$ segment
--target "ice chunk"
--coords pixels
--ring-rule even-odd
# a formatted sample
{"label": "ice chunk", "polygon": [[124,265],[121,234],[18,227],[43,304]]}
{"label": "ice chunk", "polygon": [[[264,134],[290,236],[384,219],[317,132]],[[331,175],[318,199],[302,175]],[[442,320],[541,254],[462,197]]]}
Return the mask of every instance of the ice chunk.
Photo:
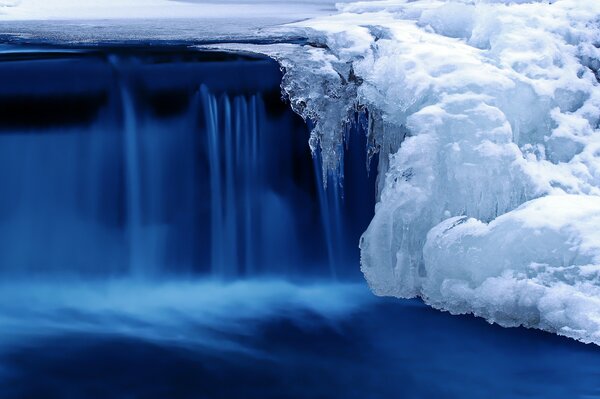
{"label": "ice chunk", "polygon": [[555,195],[535,199],[487,224],[473,218],[457,217],[448,219],[431,229],[423,251],[427,276],[423,280],[421,295],[432,305],[457,313],[473,313],[505,326],[523,325],[529,327],[537,327],[586,342],[600,342],[600,228],[600,197],[580,195]]}

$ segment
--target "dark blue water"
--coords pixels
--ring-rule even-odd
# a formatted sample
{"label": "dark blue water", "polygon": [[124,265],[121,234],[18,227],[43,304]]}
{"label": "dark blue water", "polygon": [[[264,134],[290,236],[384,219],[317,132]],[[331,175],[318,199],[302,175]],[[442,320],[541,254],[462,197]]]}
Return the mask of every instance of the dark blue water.
{"label": "dark blue water", "polygon": [[373,213],[375,176],[366,174],[364,132],[356,125],[345,155],[343,185],[330,184],[324,191],[318,161],[308,150],[308,128],[279,97],[281,73],[275,62],[264,58],[220,53],[203,53],[181,48],[31,49],[0,53],[0,398],[589,398],[600,397],[600,348],[531,330],[501,328],[470,317],[456,317],[427,308],[419,302],[374,298],[360,277],[357,244]]}
{"label": "dark blue water", "polygon": [[221,339],[238,343],[251,351],[198,347],[180,342],[170,344],[112,334],[66,334],[56,337],[32,340],[26,345],[16,345],[1,356],[9,367],[4,379],[2,398],[314,398],[596,398],[600,393],[599,349],[540,332],[491,326],[479,319],[451,316],[425,307],[419,303],[379,300],[364,306],[356,313],[334,321],[307,311],[299,318],[280,316],[252,322],[255,329],[250,335],[239,332],[220,332]]}

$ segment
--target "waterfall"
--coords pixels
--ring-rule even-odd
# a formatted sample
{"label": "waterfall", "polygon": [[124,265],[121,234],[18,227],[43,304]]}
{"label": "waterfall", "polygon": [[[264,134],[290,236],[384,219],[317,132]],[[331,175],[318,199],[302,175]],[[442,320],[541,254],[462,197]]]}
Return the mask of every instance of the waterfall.
{"label": "waterfall", "polygon": [[352,189],[352,176],[343,183],[333,177],[325,191],[318,155],[312,158],[307,143],[308,127],[280,99],[280,70],[272,60],[224,61],[218,57],[213,61],[184,62],[170,55],[159,62],[133,55],[111,54],[103,58],[68,58],[50,74],[46,63],[39,66],[50,75],[47,82],[64,81],[65,85],[27,86],[37,62],[34,58],[10,86],[0,88],[0,96],[16,96],[9,91],[27,87],[27,103],[41,104],[31,112],[23,112],[0,124],[0,273],[98,276],[128,276],[138,278],[161,278],[166,275],[186,276],[207,275],[223,279],[270,276],[339,278],[350,270],[358,271],[358,264],[348,264],[348,254],[355,250],[360,232],[366,222],[349,235],[349,223],[365,212],[348,209],[343,193],[347,182]]}
{"label": "waterfall", "polygon": [[262,100],[258,95],[245,96],[241,95],[231,98],[225,93],[218,98],[204,85],[199,89],[206,127],[210,175],[211,221],[211,270],[215,276],[222,277],[252,276],[257,270],[256,251],[264,248],[268,244],[258,237],[254,224],[267,209],[260,206],[262,172],[259,163],[259,139],[260,123],[264,116]]}
{"label": "waterfall", "polygon": [[342,200],[342,195],[340,192],[340,183],[337,176],[329,173],[330,184],[324,184],[319,152],[313,155],[313,167],[317,189],[321,219],[321,223],[325,236],[325,240],[327,251],[329,270],[330,274],[333,279],[337,279],[338,270],[341,266],[343,257],[342,250],[342,217],[340,211],[340,203]]}
{"label": "waterfall", "polygon": [[142,213],[141,176],[139,154],[140,151],[135,109],[131,93],[126,81],[121,83],[120,88],[124,124],[123,129],[123,144],[126,175],[125,179],[127,211],[127,232],[129,248],[129,268],[134,275],[141,276],[147,275],[147,263],[144,262],[144,244],[142,234]]}

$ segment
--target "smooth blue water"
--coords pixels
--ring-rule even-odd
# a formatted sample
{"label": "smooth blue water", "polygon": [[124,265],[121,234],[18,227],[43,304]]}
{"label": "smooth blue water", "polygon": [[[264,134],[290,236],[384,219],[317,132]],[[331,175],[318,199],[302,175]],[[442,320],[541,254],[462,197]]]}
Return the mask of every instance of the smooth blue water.
{"label": "smooth blue water", "polygon": [[[0,381],[2,398],[342,398],[594,398],[600,396],[600,348],[582,344],[538,331],[491,326],[481,319],[453,316],[428,308],[419,302],[376,299],[365,290],[324,284],[304,293],[304,304],[296,288],[256,283],[255,288],[235,289],[220,287],[216,291],[234,298],[229,305],[221,304],[216,314],[205,307],[211,303],[188,293],[185,285],[173,286],[187,306],[168,299],[163,289],[152,287],[146,293],[157,292],[166,313],[145,309],[141,311],[82,311],[85,305],[55,313],[37,313],[38,322],[48,330],[64,321],[65,329],[52,334],[30,331],[13,340],[9,347],[0,346]],[[280,290],[281,295],[262,302],[255,299],[269,290]],[[285,300],[290,295],[298,300]]]}
{"label": "smooth blue water", "polygon": [[323,191],[318,157],[310,157],[307,126],[280,100],[280,70],[272,60],[222,53],[202,53],[181,48],[129,47],[0,53],[0,398],[524,398],[600,398],[600,349],[534,330],[500,328],[471,317],[456,317],[427,308],[421,302],[375,298],[360,279],[357,243],[373,212],[375,177],[366,175],[364,131],[352,131],[344,162],[343,187],[332,183]]}

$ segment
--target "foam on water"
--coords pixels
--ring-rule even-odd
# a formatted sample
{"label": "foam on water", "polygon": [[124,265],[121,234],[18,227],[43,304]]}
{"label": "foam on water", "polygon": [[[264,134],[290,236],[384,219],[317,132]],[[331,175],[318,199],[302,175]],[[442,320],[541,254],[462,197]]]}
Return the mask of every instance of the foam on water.
{"label": "foam on water", "polygon": [[253,336],[262,323],[281,317],[301,323],[310,323],[310,318],[321,318],[332,321],[348,317],[372,301],[368,292],[361,284],[343,284],[326,282],[312,283],[292,283],[282,280],[247,280],[228,283],[208,280],[172,280],[153,282],[131,279],[97,280],[46,279],[37,281],[15,281],[2,283],[0,290],[0,352],[33,341],[72,334],[83,334],[127,337],[189,348],[209,347],[220,350],[247,350],[230,336]]}

